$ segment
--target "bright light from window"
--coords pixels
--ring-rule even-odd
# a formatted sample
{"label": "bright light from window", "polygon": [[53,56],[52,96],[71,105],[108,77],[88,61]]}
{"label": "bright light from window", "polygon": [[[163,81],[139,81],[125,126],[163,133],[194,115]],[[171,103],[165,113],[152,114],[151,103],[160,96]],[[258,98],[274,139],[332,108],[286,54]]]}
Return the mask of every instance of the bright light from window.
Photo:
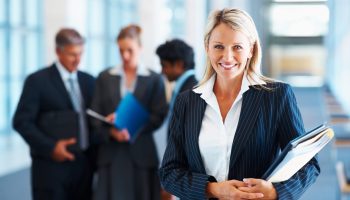
{"label": "bright light from window", "polygon": [[274,5],[274,4],[270,6],[271,30],[272,35],[279,36],[302,37],[322,36],[326,34],[328,30],[329,12],[327,5],[304,5]]}
{"label": "bright light from window", "polygon": [[273,2],[299,2],[297,3],[302,2],[300,3],[305,2],[327,2],[327,0],[273,0]]}

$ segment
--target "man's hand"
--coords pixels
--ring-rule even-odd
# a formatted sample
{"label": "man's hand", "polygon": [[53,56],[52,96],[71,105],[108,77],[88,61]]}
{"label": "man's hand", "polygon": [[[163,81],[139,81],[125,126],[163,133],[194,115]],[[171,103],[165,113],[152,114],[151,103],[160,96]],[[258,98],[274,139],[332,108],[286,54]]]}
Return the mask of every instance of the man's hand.
{"label": "man's hand", "polygon": [[52,153],[52,157],[55,161],[60,162],[66,161],[67,160],[72,161],[75,159],[74,154],[73,154],[67,150],[67,147],[70,145],[76,144],[76,139],[74,138],[69,138],[71,139],[66,139],[58,140],[58,142],[56,144]]}

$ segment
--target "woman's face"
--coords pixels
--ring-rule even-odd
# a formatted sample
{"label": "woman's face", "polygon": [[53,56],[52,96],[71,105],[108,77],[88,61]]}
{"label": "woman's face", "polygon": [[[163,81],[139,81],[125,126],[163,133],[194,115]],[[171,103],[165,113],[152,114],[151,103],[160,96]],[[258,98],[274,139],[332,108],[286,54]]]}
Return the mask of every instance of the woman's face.
{"label": "woman's face", "polygon": [[125,38],[117,41],[119,48],[120,54],[123,64],[124,67],[127,67],[136,68],[139,60],[141,49],[141,47],[137,39],[129,38]]}
{"label": "woman's face", "polygon": [[234,30],[226,24],[222,23],[213,29],[210,37],[208,46],[206,48],[207,54],[212,65],[217,74],[218,78],[231,79],[238,77],[243,74],[247,61],[252,55],[252,49],[248,37],[241,32]]}

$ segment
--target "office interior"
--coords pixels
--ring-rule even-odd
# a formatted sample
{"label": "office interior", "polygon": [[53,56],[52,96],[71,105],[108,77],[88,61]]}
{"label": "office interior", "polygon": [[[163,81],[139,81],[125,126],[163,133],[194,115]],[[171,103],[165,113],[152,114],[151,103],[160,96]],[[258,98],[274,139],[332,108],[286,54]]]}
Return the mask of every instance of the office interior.
{"label": "office interior", "polygon": [[[161,69],[159,60],[155,53],[157,46],[169,39],[176,38],[183,39],[195,49],[196,75],[200,80],[204,72],[205,56],[203,37],[206,20],[211,10],[227,7],[235,7],[243,9],[250,13],[256,23],[262,44],[263,51],[262,72],[266,76],[286,82],[292,85],[303,116],[306,129],[309,130],[319,124],[327,121],[335,127],[336,133],[350,134],[350,94],[349,90],[350,82],[350,0],[176,0],[18,0],[0,0],[0,199],[7,200],[23,199],[31,200],[29,175],[30,159],[27,145],[13,129],[11,123],[14,112],[17,105],[24,81],[27,75],[52,63],[56,59],[54,37],[57,31],[63,27],[71,27],[77,29],[86,39],[83,60],[79,68],[96,76],[104,69],[120,63],[119,53],[115,42],[115,38],[120,28],[130,23],[139,24],[142,28],[142,63],[159,73]],[[349,149],[347,144],[338,145],[336,138],[319,153],[321,173],[316,183],[303,195],[302,199],[348,199],[350,190],[338,170],[340,162],[350,164]],[[160,158],[165,147],[165,135],[160,129],[155,135]]]}

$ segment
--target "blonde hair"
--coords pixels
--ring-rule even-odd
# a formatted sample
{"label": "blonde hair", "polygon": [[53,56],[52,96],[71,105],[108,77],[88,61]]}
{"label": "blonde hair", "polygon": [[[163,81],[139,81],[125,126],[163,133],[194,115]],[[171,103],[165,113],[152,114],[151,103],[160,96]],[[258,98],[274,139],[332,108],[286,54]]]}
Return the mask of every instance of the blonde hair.
{"label": "blonde hair", "polygon": [[[226,9],[218,10],[214,11],[209,15],[204,38],[204,42],[205,48],[208,48],[209,42],[212,32],[219,24],[223,23],[229,26],[234,30],[239,31],[246,35],[248,37],[249,41],[253,48],[252,57],[248,61],[246,67],[247,75],[254,84],[259,84],[259,80],[267,82],[271,82],[272,80],[268,78],[263,76],[260,71],[262,52],[259,38],[255,24],[249,14],[242,10],[238,9],[232,9],[224,8]],[[206,68],[204,76],[198,85],[201,85],[210,79],[210,78],[215,72],[207,55],[206,64]]]}

